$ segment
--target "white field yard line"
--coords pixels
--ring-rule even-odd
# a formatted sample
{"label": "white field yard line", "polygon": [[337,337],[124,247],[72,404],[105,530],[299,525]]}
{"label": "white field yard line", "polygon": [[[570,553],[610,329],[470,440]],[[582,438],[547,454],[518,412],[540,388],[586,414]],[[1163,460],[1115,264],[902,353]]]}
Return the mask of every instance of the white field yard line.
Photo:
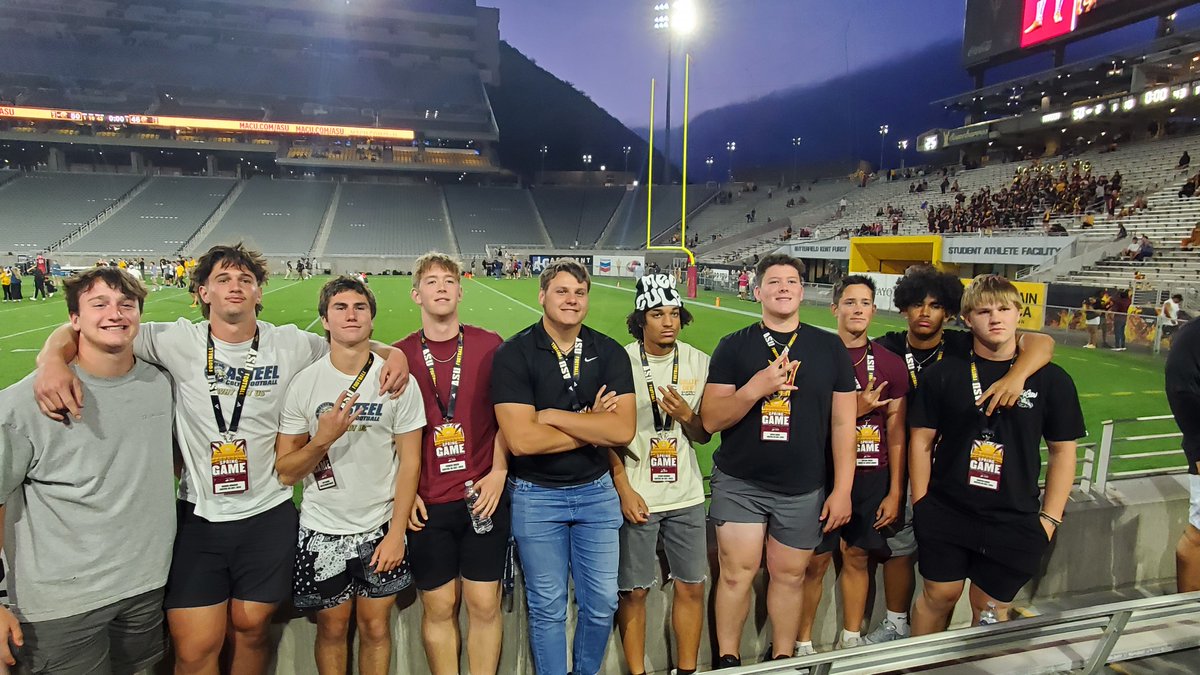
{"label": "white field yard line", "polygon": [[474,283],[485,289],[497,294],[530,311],[537,314],[541,314],[541,310],[534,307],[514,298],[513,297],[477,280],[472,279]]}

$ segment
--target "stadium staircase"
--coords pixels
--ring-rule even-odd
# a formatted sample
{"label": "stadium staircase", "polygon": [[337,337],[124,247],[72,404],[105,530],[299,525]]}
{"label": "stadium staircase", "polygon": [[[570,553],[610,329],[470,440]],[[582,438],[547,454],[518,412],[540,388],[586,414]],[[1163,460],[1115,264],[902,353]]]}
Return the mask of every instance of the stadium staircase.
{"label": "stadium staircase", "polygon": [[215,229],[244,190],[248,182],[247,180],[239,180],[213,212],[205,221],[186,241],[175,253],[181,255],[189,255],[193,253],[195,248]]}
{"label": "stadium staircase", "polygon": [[79,239],[100,225],[111,217],[143,191],[150,185],[152,177],[147,174],[136,184],[112,203],[103,211],[84,223],[78,228],[58,241],[46,247],[46,252],[54,252],[62,249],[66,246]]}
{"label": "stadium staircase", "polygon": [[639,199],[640,191],[632,187],[628,187],[622,199],[604,228],[596,238],[595,247],[599,249],[604,247],[614,231],[619,228],[621,224],[631,218]]}
{"label": "stadium staircase", "polygon": [[539,233],[548,248],[553,248],[555,245],[550,235],[539,208],[530,191],[526,189],[523,191],[529,203]]}
{"label": "stadium staircase", "polygon": [[314,241],[308,257],[320,259],[324,254],[336,215],[338,206],[341,202],[343,184],[339,181],[335,185],[334,191],[323,218],[321,226]]}
{"label": "stadium staircase", "polygon": [[449,253],[457,257],[461,256],[461,249],[451,218],[448,201],[444,190],[438,190],[443,215],[443,219],[447,232],[448,241],[452,243],[452,249]]}

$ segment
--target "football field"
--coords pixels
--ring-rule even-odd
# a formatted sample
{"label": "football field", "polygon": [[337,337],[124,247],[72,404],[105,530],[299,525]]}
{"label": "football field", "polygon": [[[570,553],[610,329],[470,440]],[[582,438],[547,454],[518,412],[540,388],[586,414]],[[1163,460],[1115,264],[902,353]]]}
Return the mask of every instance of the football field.
{"label": "football field", "polygon": [[[1076,380],[1091,441],[1098,443],[1103,420],[1167,414],[1169,410],[1163,391],[1162,359],[1148,355],[1085,349],[1058,345],[1054,359]],[[0,387],[16,382],[33,369],[36,353],[51,330],[68,319],[61,291],[53,300],[0,304]],[[463,321],[491,329],[507,337],[539,319],[537,279],[515,280],[464,280]],[[726,294],[704,293],[688,305],[696,320],[682,332],[682,339],[710,354],[721,336],[757,320],[759,306]],[[261,319],[278,324],[290,323],[319,333],[321,329],[316,310],[318,292],[327,276],[301,281],[273,279],[265,289]],[[410,296],[411,277],[374,276],[369,279],[378,301],[374,338],[392,343],[419,327],[419,313]],[[631,340],[624,320],[633,307],[632,280],[617,282],[607,279],[594,281],[587,324],[625,344]],[[146,302],[143,321],[172,321],[181,316],[194,320],[202,318],[199,309],[189,307],[190,299],[184,290],[168,289],[152,292]],[[1132,457],[1114,467],[1117,471],[1183,465],[1182,451],[1166,457]],[[1118,444],[1113,452],[1135,454],[1179,447],[1179,439],[1152,439],[1134,444]],[[835,324],[827,307],[803,306],[801,320],[811,325],[830,328]],[[880,312],[873,323],[872,336],[904,328],[904,319],[892,312]],[[1139,426],[1137,434],[1160,434],[1177,430],[1169,421]],[[700,452],[702,467],[707,475],[715,441]],[[721,307],[713,306],[719,296]]]}

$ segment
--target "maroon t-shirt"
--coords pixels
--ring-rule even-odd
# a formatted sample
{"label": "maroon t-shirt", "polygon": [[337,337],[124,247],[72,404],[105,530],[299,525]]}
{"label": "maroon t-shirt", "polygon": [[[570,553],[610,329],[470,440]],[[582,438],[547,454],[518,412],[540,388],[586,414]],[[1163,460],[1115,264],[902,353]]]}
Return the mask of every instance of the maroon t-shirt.
{"label": "maroon t-shirt", "polygon": [[[886,414],[887,406],[883,406],[856,421],[860,431],[860,442],[858,446],[857,471],[874,471],[888,468],[888,459],[886,427]],[[909,378],[906,365],[902,358],[882,346],[877,342],[872,342],[872,353],[875,362],[874,381],[878,383],[887,382],[881,399],[902,399],[907,395],[909,388]],[[855,376],[860,388],[865,389],[868,382],[868,372],[865,346],[848,349],[855,372]],[[863,437],[864,426],[878,432],[877,446],[863,445],[862,440],[870,441],[870,437]]]}
{"label": "maroon t-shirt", "polygon": [[[424,359],[419,332],[415,332],[393,345],[403,351],[420,388],[426,413],[427,426],[423,435],[422,462],[418,494],[428,504],[448,503],[463,499],[464,483],[469,480],[477,481],[491,470],[497,424],[489,389],[494,355],[503,340],[497,333],[464,324],[464,346],[462,370],[453,422],[461,424],[465,439],[465,467],[458,469],[454,464],[463,458],[439,458],[435,450],[434,429],[445,421],[434,393],[434,386]],[[441,342],[429,341],[428,346],[435,360],[434,365],[437,378],[437,393],[443,404],[447,403],[458,342],[457,337]]]}

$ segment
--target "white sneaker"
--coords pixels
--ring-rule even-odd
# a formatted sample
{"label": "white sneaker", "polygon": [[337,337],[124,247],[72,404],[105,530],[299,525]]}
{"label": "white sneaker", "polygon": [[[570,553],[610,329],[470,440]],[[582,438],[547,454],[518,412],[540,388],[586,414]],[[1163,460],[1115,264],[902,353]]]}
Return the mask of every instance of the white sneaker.
{"label": "white sneaker", "polygon": [[1096,345],[1092,344],[1091,344],[1084,345],[1084,348],[1091,349],[1095,349],[1096,347]]}
{"label": "white sneaker", "polygon": [[798,657],[816,654],[815,648],[811,645],[802,644],[801,642],[797,642],[794,651],[794,656]]}
{"label": "white sneaker", "polygon": [[911,633],[911,628],[906,624],[901,631],[893,622],[886,619],[874,630],[863,638],[863,642],[867,644],[878,644],[900,639],[908,638]]}
{"label": "white sneaker", "polygon": [[839,641],[837,648],[840,649],[846,649],[861,646],[865,644],[864,638],[860,636],[854,636],[856,637],[844,638]]}

